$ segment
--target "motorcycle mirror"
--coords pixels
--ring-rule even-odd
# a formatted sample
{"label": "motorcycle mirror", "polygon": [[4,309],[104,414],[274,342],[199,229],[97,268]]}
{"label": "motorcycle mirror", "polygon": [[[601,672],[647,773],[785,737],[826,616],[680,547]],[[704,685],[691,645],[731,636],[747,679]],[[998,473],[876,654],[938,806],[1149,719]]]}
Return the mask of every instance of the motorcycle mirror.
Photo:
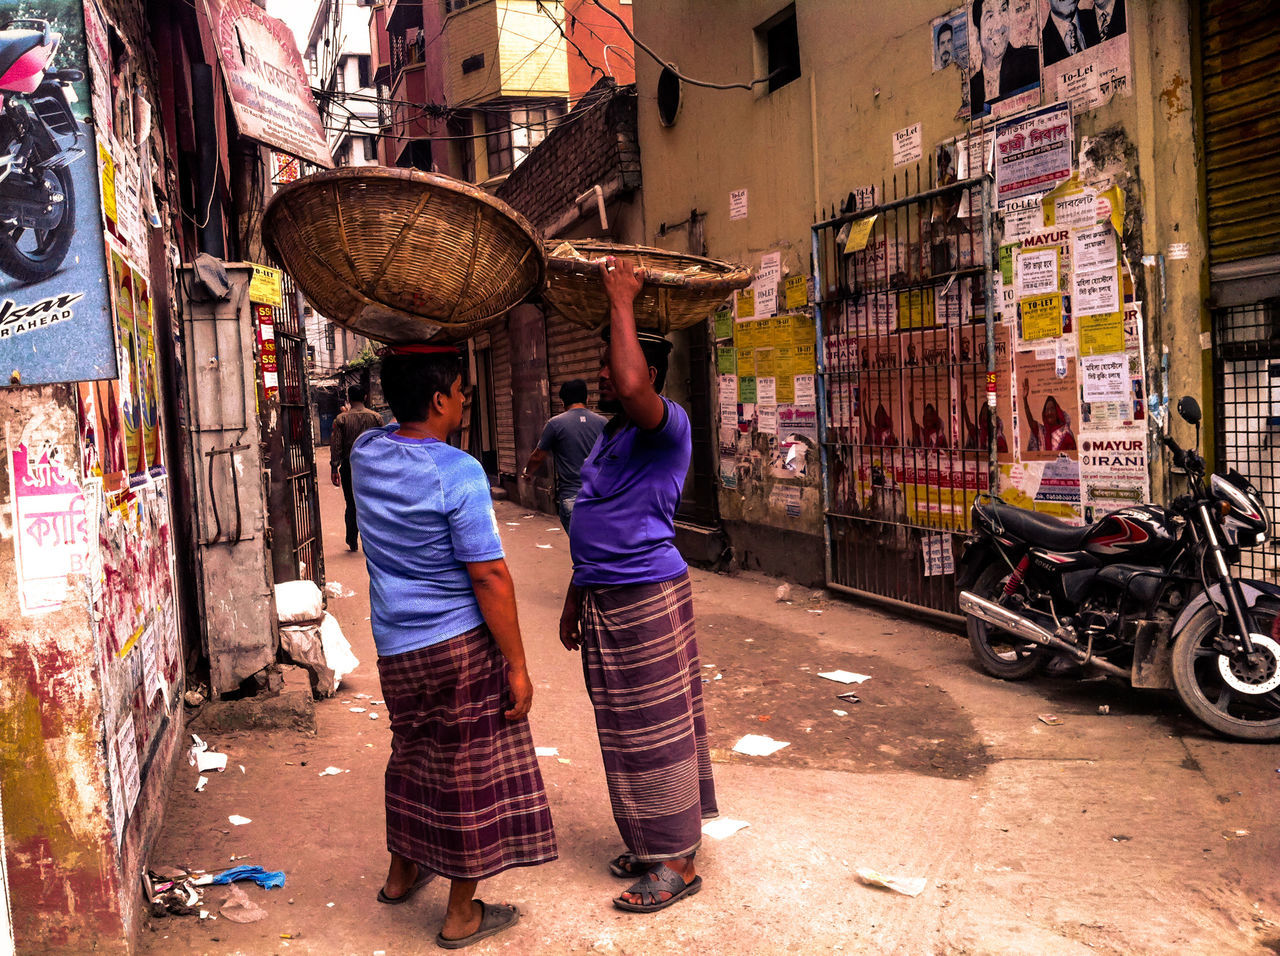
{"label": "motorcycle mirror", "polygon": [[1185,395],[1177,403],[1177,411],[1184,421],[1198,428],[1201,422],[1202,416],[1201,410],[1199,405],[1195,398],[1189,395]]}

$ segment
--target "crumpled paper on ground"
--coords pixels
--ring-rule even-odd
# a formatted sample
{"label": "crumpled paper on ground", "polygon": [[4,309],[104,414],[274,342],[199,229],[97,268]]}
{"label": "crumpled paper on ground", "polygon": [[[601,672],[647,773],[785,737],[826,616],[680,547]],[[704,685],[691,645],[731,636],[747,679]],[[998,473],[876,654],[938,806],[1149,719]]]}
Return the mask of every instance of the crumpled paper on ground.
{"label": "crumpled paper on ground", "polygon": [[869,868],[858,868],[855,873],[861,881],[869,885],[890,889],[902,894],[914,897],[919,895],[925,888],[927,884],[927,879],[923,877],[897,877],[887,876]]}
{"label": "crumpled paper on ground", "polygon": [[220,908],[220,915],[234,922],[243,923],[255,922],[264,919],[268,916],[268,912],[251,900],[238,885],[232,884],[227,898]]}

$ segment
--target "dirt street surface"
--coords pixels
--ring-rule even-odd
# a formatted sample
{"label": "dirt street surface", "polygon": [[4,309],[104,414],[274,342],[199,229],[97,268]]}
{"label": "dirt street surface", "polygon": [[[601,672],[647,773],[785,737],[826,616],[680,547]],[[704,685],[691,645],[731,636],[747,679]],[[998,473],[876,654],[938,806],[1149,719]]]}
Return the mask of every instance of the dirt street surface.
{"label": "dirt street surface", "polygon": [[[725,839],[706,839],[698,857],[702,893],[654,915],[624,914],[609,903],[627,885],[609,875],[606,861],[623,849],[611,819],[594,727],[577,657],[557,642],[557,621],[570,566],[566,539],[554,518],[501,501],[497,506],[536,688],[531,720],[536,744],[559,751],[541,759],[561,848],[558,862],[482,882],[479,897],[521,906],[521,923],[468,952],[525,954],[1096,953],[1280,953],[1280,746],[1232,744],[1204,732],[1172,699],[1100,681],[1002,684],[977,673],[961,637],[795,588],[790,604],[775,601],[775,579],[692,572],[720,813],[750,825]],[[141,937],[144,953],[432,953],[447,891],[439,880],[402,907],[374,902],[387,868],[381,783],[390,738],[375,667],[363,556],[344,549],[339,490],[323,488],[328,578],[355,592],[329,602],[362,663],[334,698],[316,703],[318,736],[245,731],[208,737],[231,761],[196,794],[196,771],[181,763],[153,866],[182,865],[217,871],[242,862],[287,872],[282,890],[239,884],[269,915],[251,924],[173,916],[151,920]],[[916,898],[862,884],[854,874],[861,867],[928,882]],[[771,757],[749,757],[731,750],[749,732],[790,743]],[[839,668],[871,677],[848,687],[817,676]],[[228,888],[209,887],[204,906],[216,915]],[[232,813],[253,821],[232,826]],[[852,690],[861,702],[837,699]]]}

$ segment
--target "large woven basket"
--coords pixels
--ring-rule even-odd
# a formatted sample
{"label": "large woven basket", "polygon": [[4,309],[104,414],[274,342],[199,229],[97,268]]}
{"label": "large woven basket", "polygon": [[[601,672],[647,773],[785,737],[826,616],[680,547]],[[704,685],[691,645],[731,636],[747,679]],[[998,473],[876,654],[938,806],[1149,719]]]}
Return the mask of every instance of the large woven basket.
{"label": "large woven basket", "polygon": [[548,275],[544,298],[571,322],[590,328],[598,328],[608,319],[609,305],[596,260],[612,255],[623,263],[645,267],[645,280],[634,306],[636,326],[665,333],[703,323],[725,296],[750,284],[752,276],[748,268],[706,258],[680,254],[660,249],[584,240],[577,240],[559,245],[548,257]]}
{"label": "large woven basket", "polygon": [[388,342],[461,340],[489,325],[543,283],[545,255],[530,225],[508,205],[473,186],[442,175],[381,167],[347,167],[317,173],[282,188],[270,201],[263,216],[264,242],[320,314],[366,336]]}

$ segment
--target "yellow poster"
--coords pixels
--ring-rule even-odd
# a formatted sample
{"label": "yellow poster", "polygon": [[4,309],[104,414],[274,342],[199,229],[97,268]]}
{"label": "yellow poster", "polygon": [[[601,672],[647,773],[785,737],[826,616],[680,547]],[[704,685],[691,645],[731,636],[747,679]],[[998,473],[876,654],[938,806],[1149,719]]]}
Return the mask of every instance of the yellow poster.
{"label": "yellow poster", "polygon": [[756,375],[753,348],[736,348],[736,362],[737,374],[740,376],[752,376]]}
{"label": "yellow poster", "polygon": [[1047,294],[1023,299],[1019,303],[1019,313],[1021,325],[1021,338],[1024,342],[1059,337],[1062,333],[1062,293]]}
{"label": "yellow poster", "polygon": [[793,347],[791,371],[787,374],[794,375],[811,375],[816,373],[816,353],[815,346],[811,344],[798,344]]}
{"label": "yellow poster", "polygon": [[753,318],[755,314],[754,301],[754,290],[750,288],[738,291],[736,301],[736,317],[740,320]]}
{"label": "yellow poster", "polygon": [[877,214],[867,217],[855,220],[850,223],[850,231],[844,247],[845,254],[849,254],[866,249],[872,230],[877,220]]}
{"label": "yellow poster", "polygon": [[763,343],[761,333],[763,322],[759,320],[747,320],[738,323],[735,339],[735,343],[739,349],[751,349]]}
{"label": "yellow poster", "polygon": [[118,220],[116,198],[114,161],[106,148],[99,144],[99,156],[101,164],[102,198],[102,207],[107,220],[114,225]]}
{"label": "yellow poster", "polygon": [[933,287],[897,293],[897,327],[900,330],[935,326],[936,319]]}
{"label": "yellow poster", "polygon": [[792,344],[814,344],[816,336],[815,320],[810,316],[798,314],[787,317],[790,324],[790,340]]}
{"label": "yellow poster", "polygon": [[283,303],[281,286],[283,273],[279,270],[260,265],[254,264],[249,293],[251,302],[266,304],[275,307],[281,307]]}
{"label": "yellow poster", "polygon": [[794,309],[802,309],[808,304],[807,281],[804,276],[793,276],[785,279],[784,307],[789,310]]}
{"label": "yellow poster", "polygon": [[777,362],[776,349],[772,348],[757,348],[754,352],[754,360],[755,376],[760,377],[775,377],[779,374]]}
{"label": "yellow poster", "polygon": [[1079,351],[1081,355],[1087,356],[1120,353],[1125,350],[1123,313],[1118,312],[1110,315],[1081,316],[1077,318],[1079,338]]}

